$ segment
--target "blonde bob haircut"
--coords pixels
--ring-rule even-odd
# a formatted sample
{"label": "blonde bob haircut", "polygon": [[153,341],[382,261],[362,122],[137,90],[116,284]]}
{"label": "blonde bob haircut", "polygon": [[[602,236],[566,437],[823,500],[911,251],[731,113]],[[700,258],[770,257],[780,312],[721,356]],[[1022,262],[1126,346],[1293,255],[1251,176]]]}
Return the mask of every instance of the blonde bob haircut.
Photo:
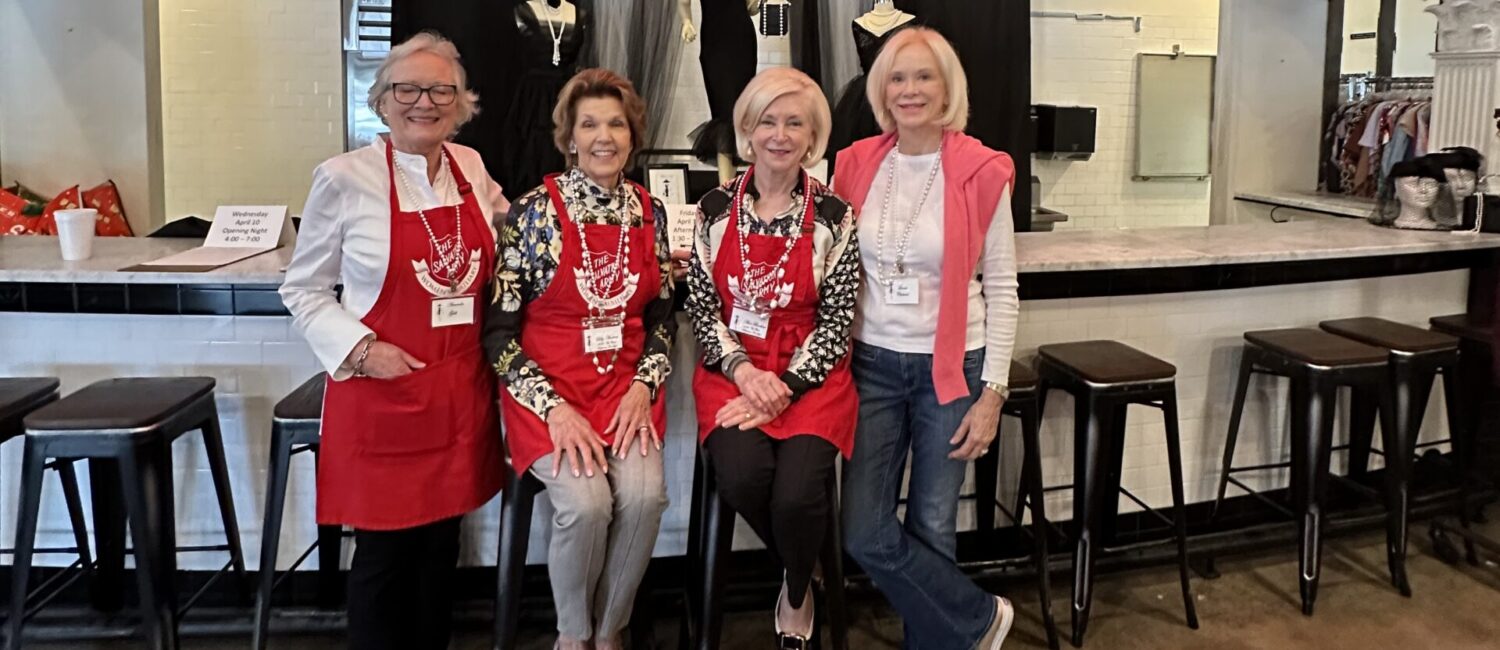
{"label": "blonde bob haircut", "polygon": [[883,132],[889,133],[897,127],[886,102],[886,89],[894,68],[896,56],[903,49],[910,46],[925,46],[933,54],[947,90],[946,109],[941,119],[944,129],[961,132],[966,129],[970,111],[968,81],[962,64],[952,45],[937,31],[922,25],[902,29],[885,44],[872,66],[867,79],[867,99]]}
{"label": "blonde bob haircut", "polygon": [[448,61],[452,68],[456,85],[459,90],[454,103],[457,109],[455,132],[479,113],[479,96],[468,87],[466,70],[462,64],[458,50],[451,41],[434,31],[429,30],[418,33],[392,48],[377,70],[374,82],[369,89],[367,103],[369,108],[389,127],[389,122],[379,106],[392,88],[391,70],[397,63],[419,52],[432,53]]}
{"label": "blonde bob haircut", "polygon": [[789,67],[775,67],[764,70],[752,79],[737,100],[733,112],[736,142],[740,154],[747,162],[755,163],[755,156],[750,147],[750,136],[767,109],[777,100],[786,96],[795,96],[801,100],[813,135],[812,142],[803,162],[804,167],[810,166],[823,159],[826,153],[832,119],[829,106],[821,88],[803,72]]}

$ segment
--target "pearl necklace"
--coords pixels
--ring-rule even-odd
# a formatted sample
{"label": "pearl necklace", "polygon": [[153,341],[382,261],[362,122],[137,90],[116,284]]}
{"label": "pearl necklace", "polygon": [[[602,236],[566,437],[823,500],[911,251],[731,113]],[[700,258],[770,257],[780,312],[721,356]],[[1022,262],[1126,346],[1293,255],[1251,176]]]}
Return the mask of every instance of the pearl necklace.
{"label": "pearl necklace", "polygon": [[[614,271],[610,277],[600,278],[595,276],[594,253],[589,246],[585,226],[580,219],[573,219],[580,241],[580,248],[583,265],[579,271],[582,276],[582,285],[590,290],[580,292],[589,308],[590,318],[606,318],[614,300],[607,297],[620,295],[624,290],[631,250],[629,239],[630,225],[629,202],[628,198],[621,202],[624,213],[620,215],[620,234],[616,248]],[[598,375],[612,373],[620,351],[616,349],[611,351],[608,362],[601,364],[598,352],[590,354]],[[621,192],[625,186],[623,182],[616,190]]]}
{"label": "pearl necklace", "polygon": [[[418,207],[417,212],[437,256],[434,264],[440,272],[449,276],[449,289],[456,288],[459,277],[458,270],[465,260],[462,254],[463,238],[461,213],[458,205],[451,206],[455,216],[456,246],[457,255],[445,256],[423,210]],[[394,164],[401,187],[414,204],[418,202],[418,197],[412,189],[403,167],[399,164]],[[447,169],[446,149],[440,153],[439,170]]]}
{"label": "pearl necklace", "polygon": [[[785,1],[775,1],[761,0],[759,12],[760,18],[760,30],[762,35],[768,37],[783,37],[790,34],[788,16],[791,10],[790,3]],[[782,8],[777,12],[779,17],[779,27],[774,33],[769,31],[773,26],[767,23],[767,7],[774,4]]]}
{"label": "pearl necklace", "polygon": [[[876,277],[879,283],[889,287],[892,281],[887,273],[886,260],[884,253],[888,217],[891,213],[891,203],[897,181],[895,171],[899,155],[899,142],[890,155],[886,185],[877,233]],[[922,193],[916,206],[906,223],[902,233],[896,243],[897,250],[891,275],[901,275],[905,274],[904,261],[913,228],[927,200],[941,166],[943,147],[940,143]]]}
{"label": "pearl necklace", "polygon": [[[544,16],[553,43],[552,64],[556,67],[560,66],[561,60],[561,42],[567,26],[566,22],[561,19],[563,12],[561,6],[555,7],[550,6],[547,0],[539,0],[538,4],[542,7]],[[554,26],[554,15],[558,18],[556,30]]]}
{"label": "pearl necklace", "polygon": [[[757,303],[765,299],[769,289],[785,275],[785,266],[793,249],[802,236],[803,229],[800,223],[791,236],[785,238],[785,248],[777,262],[763,274],[752,278],[748,242],[751,218],[744,206],[746,189],[752,178],[754,166],[742,177],[735,204],[737,217],[735,226],[739,235],[739,251],[742,273],[741,288],[745,296]],[[802,197],[796,214],[805,219],[811,195],[810,179],[805,179]],[[746,305],[753,308],[757,305]]]}

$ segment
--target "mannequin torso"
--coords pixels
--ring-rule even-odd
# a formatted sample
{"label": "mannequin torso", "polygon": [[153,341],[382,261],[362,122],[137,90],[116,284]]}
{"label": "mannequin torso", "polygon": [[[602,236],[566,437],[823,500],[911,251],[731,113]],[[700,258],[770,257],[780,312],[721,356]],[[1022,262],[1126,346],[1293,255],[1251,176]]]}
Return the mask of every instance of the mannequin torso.
{"label": "mannequin torso", "polygon": [[591,28],[591,15],[568,0],[530,0],[516,6],[514,14],[529,68],[548,66],[570,71],[576,67]]}
{"label": "mannequin torso", "polygon": [[[913,21],[917,16],[896,9],[892,2],[878,2],[872,10],[855,19],[854,24],[858,27],[863,29],[871,35],[877,37],[882,37],[899,27]],[[861,59],[865,58],[861,52]]]}

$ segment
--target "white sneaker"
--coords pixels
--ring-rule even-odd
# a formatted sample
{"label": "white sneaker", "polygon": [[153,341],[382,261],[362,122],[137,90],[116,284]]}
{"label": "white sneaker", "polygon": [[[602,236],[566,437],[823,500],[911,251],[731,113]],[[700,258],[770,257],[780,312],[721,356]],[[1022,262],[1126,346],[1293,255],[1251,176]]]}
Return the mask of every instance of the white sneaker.
{"label": "white sneaker", "polygon": [[976,646],[975,650],[1000,650],[1014,622],[1015,612],[1010,602],[1006,598],[995,596],[997,611],[995,618],[986,634]]}

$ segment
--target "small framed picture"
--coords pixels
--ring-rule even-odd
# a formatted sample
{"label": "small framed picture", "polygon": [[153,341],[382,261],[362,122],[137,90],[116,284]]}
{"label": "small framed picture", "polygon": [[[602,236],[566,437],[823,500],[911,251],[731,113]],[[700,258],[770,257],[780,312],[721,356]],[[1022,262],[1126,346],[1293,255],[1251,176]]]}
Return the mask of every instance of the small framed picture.
{"label": "small framed picture", "polygon": [[664,205],[691,203],[688,198],[687,176],[688,166],[684,164],[665,164],[651,166],[646,169],[647,188],[651,195],[661,200]]}

